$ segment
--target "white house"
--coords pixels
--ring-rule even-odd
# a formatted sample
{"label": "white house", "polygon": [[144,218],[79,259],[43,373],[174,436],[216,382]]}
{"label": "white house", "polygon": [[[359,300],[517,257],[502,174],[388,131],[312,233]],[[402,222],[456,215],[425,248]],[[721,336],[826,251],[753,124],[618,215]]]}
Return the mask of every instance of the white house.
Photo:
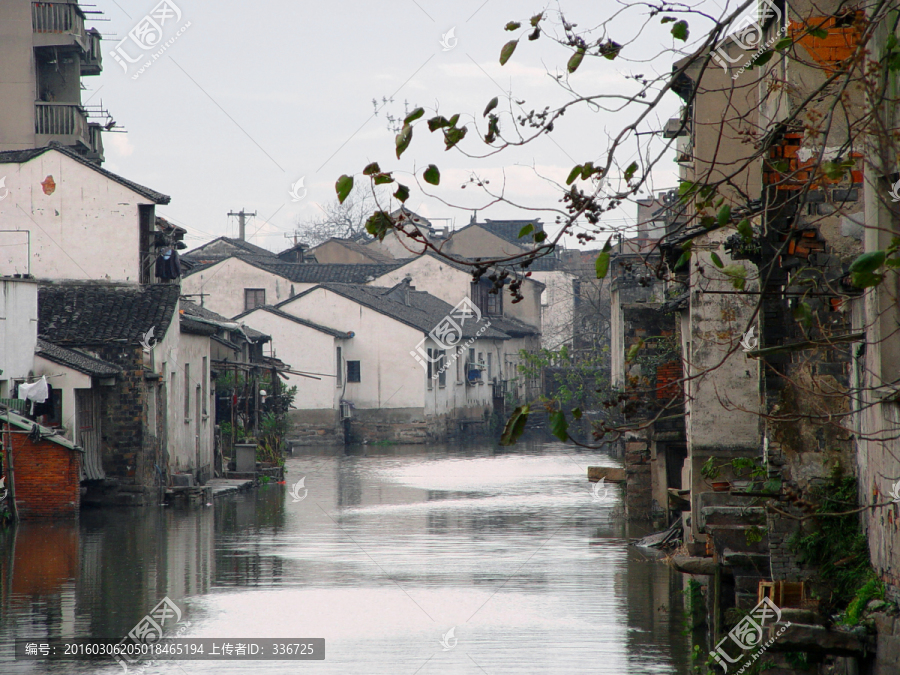
{"label": "white house", "polygon": [[38,285],[34,279],[10,278],[0,278],[0,399],[11,398],[14,380],[24,379],[32,370],[38,330],[37,309]]}
{"label": "white house", "polygon": [[147,283],[153,281],[157,236],[164,237],[156,225],[155,206],[169,203],[169,197],[116,175],[90,162],[64,146],[55,144],[43,148],[0,152],[0,179],[5,179],[5,188],[0,188],[0,224],[0,275],[29,274],[38,278],[125,281]]}
{"label": "white house", "polygon": [[494,284],[485,277],[474,283],[471,268],[451,262],[430,253],[419,257],[410,259],[370,281],[367,285],[385,287],[395,285],[407,278],[416,288],[431,294],[453,306],[467,298],[492,322],[492,326],[506,334],[509,339],[503,343],[502,351],[494,358],[495,368],[491,374],[503,391],[519,398],[531,398],[538,393],[538,381],[524,379],[518,369],[522,350],[532,352],[540,348],[541,328],[541,296],[545,288],[543,284],[530,278],[524,278],[521,289],[524,300],[514,304],[506,290],[495,294],[489,292]]}
{"label": "white house", "polygon": [[276,305],[303,291],[323,282],[362,283],[381,275],[397,265],[334,264],[286,263],[277,258],[264,259],[260,256],[248,256],[236,254],[204,264],[191,251],[185,255],[185,260],[199,263],[185,271],[182,281],[183,293],[199,302],[202,297],[203,306],[226,317],[233,317],[263,305]]}
{"label": "white house", "polygon": [[341,389],[336,386],[338,369],[337,364],[338,355],[348,353],[348,343],[352,341],[353,334],[334,329],[299,317],[272,306],[263,306],[238,315],[236,321],[245,321],[262,330],[271,337],[272,354],[291,365],[284,373],[286,387],[297,386],[297,393],[293,404],[296,409],[287,412],[292,428],[290,439],[294,445],[343,443],[343,439],[339,423],[340,397]]}
{"label": "white house", "polygon": [[[494,388],[488,384],[493,368],[499,363],[509,336],[493,327],[486,315],[477,320],[472,313],[461,318],[459,309],[430,294],[417,290],[406,281],[390,288],[349,284],[326,283],[316,286],[279,304],[276,309],[321,326],[328,326],[353,338],[334,341],[329,365],[323,358],[317,365],[322,373],[335,375],[330,380],[338,403],[343,403],[344,418],[349,410],[348,435],[351,439],[372,441],[386,439],[408,442],[422,442],[430,438],[443,438],[473,424],[484,425],[492,411]],[[459,335],[450,335],[442,345],[434,340],[435,329],[446,324],[448,317],[455,317]],[[314,416],[302,409],[294,416],[298,422]]]}

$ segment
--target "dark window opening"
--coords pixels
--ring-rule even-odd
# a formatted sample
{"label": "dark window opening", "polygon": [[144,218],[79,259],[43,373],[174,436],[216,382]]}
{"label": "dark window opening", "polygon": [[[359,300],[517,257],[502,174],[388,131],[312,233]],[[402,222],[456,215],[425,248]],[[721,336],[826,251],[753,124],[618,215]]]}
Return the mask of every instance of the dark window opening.
{"label": "dark window opening", "polygon": [[502,288],[494,291],[493,283],[488,280],[480,280],[471,284],[471,297],[472,301],[484,315],[497,316],[502,315],[503,305],[503,292]]}
{"label": "dark window opening", "polygon": [[265,305],[265,289],[245,289],[245,312]]}
{"label": "dark window opening", "polygon": [[353,361],[347,360],[347,382],[355,382],[357,383],[361,381],[360,364],[360,360]]}

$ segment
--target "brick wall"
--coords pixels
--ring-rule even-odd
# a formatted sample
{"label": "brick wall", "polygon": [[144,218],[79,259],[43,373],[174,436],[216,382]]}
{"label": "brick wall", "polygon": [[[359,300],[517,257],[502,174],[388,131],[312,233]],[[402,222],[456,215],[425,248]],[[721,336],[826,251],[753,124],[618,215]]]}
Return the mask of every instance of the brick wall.
{"label": "brick wall", "polygon": [[13,432],[12,437],[15,493],[19,516],[23,519],[44,517],[77,516],[80,509],[80,487],[79,478],[81,454],[48,440],[33,443],[26,434]]}

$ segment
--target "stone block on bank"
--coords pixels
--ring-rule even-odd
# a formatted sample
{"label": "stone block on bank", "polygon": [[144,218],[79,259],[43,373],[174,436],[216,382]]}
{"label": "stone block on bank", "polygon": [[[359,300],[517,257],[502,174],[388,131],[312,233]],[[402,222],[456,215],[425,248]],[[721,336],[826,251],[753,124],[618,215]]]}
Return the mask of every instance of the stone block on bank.
{"label": "stone block on bank", "polygon": [[623,468],[611,467],[588,466],[588,479],[592,482],[597,482],[603,477],[606,482],[613,483],[625,482],[625,471]]}

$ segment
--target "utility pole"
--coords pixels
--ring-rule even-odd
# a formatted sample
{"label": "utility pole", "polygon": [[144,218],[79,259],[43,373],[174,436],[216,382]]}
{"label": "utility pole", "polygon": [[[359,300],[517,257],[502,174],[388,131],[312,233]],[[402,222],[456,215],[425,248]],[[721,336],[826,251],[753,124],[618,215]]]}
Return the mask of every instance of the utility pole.
{"label": "utility pole", "polygon": [[256,212],[248,213],[242,208],[240,212],[229,212],[227,216],[237,216],[239,220],[239,238],[241,241],[245,241],[245,230],[246,218],[247,216],[254,217],[257,215]]}

